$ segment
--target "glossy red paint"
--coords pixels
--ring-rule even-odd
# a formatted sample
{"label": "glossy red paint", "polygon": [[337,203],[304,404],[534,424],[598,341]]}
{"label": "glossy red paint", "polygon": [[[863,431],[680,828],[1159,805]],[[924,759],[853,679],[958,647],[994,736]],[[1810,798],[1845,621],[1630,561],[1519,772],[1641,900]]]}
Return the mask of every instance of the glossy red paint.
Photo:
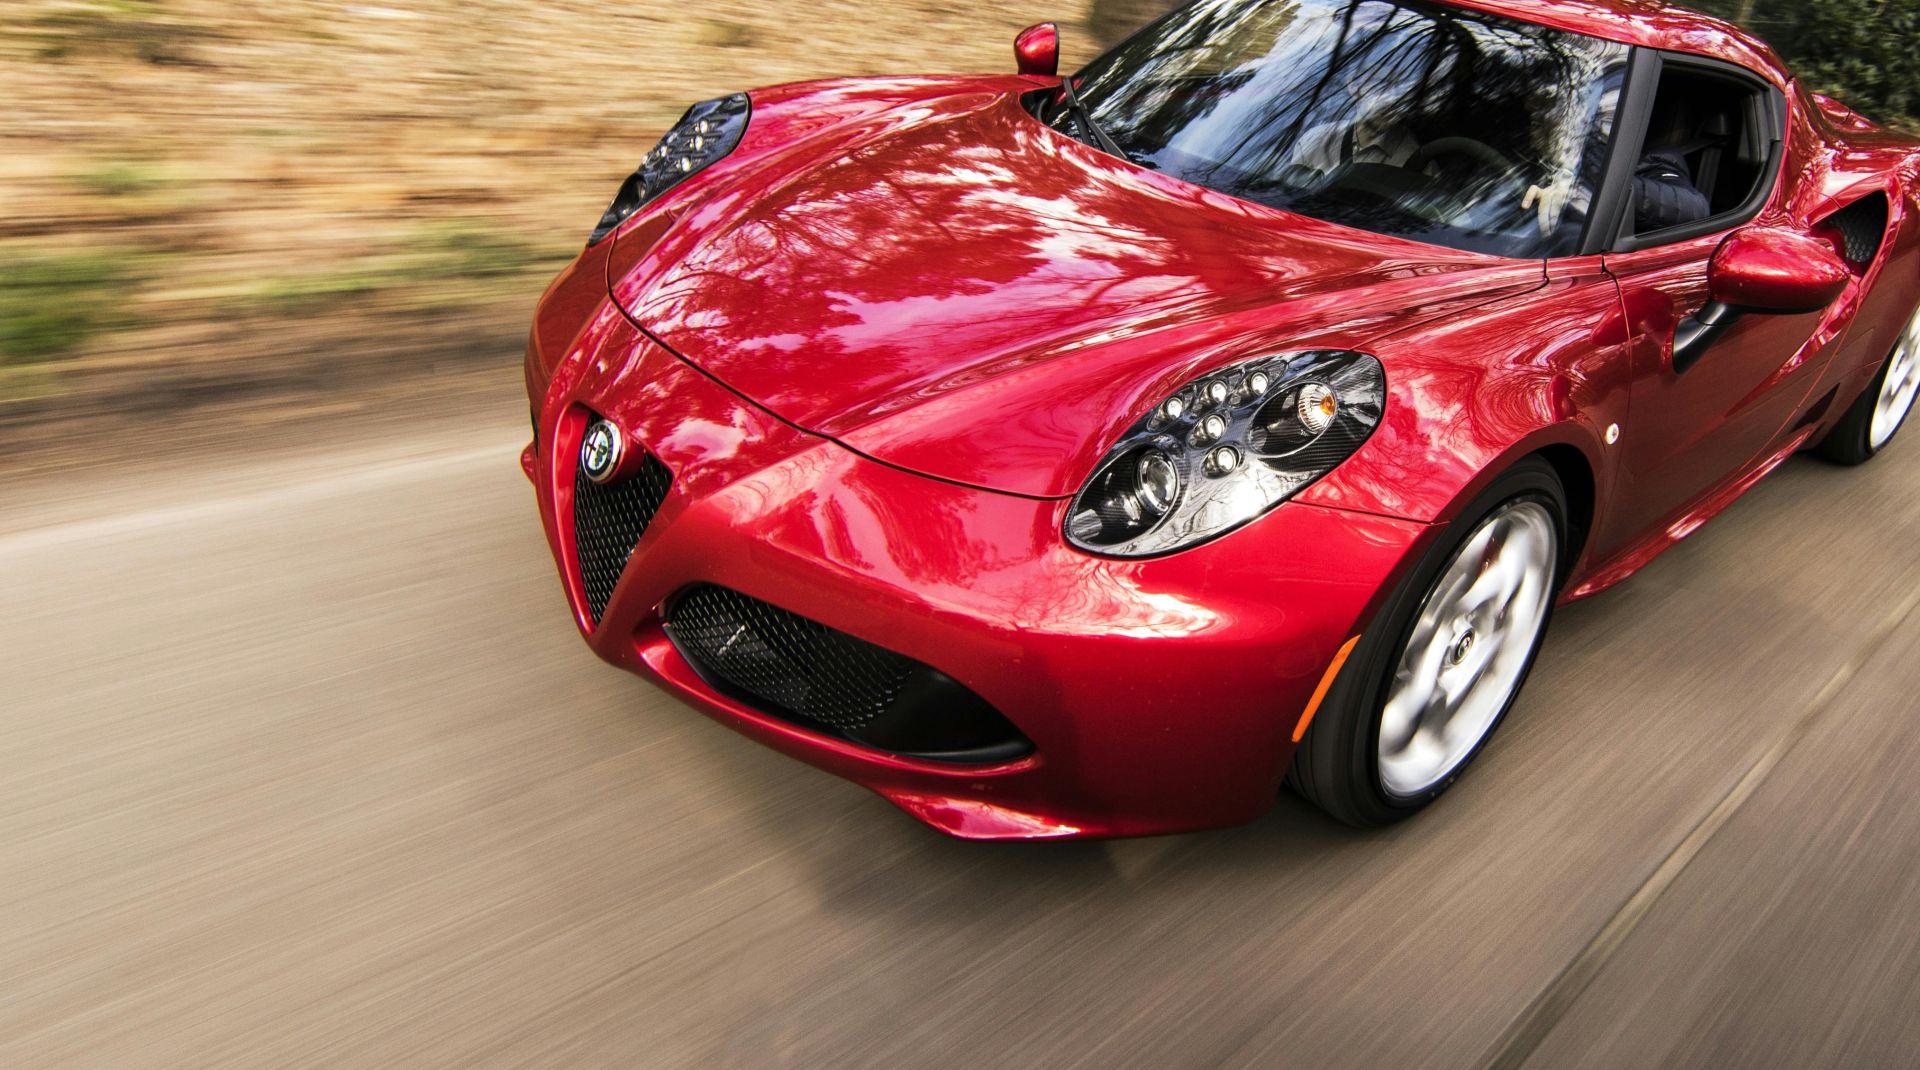
{"label": "glossy red paint", "polygon": [[1726,233],[1605,259],[1619,283],[1630,345],[1632,419],[1613,459],[1617,475],[1591,539],[1587,563],[1572,585],[1573,597],[1588,597],[1622,581],[1709,520],[1782,460],[1781,443],[1817,441],[1875,375],[1898,330],[1913,312],[1920,269],[1920,234],[1911,193],[1920,174],[1915,141],[1880,130],[1837,126],[1831,112],[1797,89],[1788,94],[1788,146],[1774,193],[1751,225],[1814,235],[1836,211],[1874,194],[1889,197],[1887,235],[1877,262],[1851,280],[1839,299],[1813,315],[1749,315],[1735,325],[1701,364],[1681,376],[1672,363],[1674,330],[1709,301],[1709,266]]}
{"label": "glossy red paint", "polygon": [[1015,50],[1018,72],[1023,75],[1045,77],[1057,76],[1060,50],[1058,27],[1052,23],[1041,23],[1027,28],[1016,37]]}
{"label": "glossy red paint", "polygon": [[[1627,578],[1828,427],[1867,383],[1914,304],[1920,273],[1916,145],[1798,90],[1770,50],[1717,21],[1641,0],[1454,0],[1463,6],[1739,64],[1786,91],[1789,144],[1774,194],[1738,240],[1723,233],[1635,253],[1519,262],[1377,237],[1250,204],[1109,157],[1031,120],[1016,98],[1053,82],[1035,77],[854,79],[758,90],[742,145],[585,252],[542,298],[525,366],[540,435],[524,457],[559,569],[591,648],[754,738],[874,789],[935,828],[973,838],[1137,835],[1244,822],[1267,809],[1292,756],[1291,732],[1335,656],[1460,507],[1518,458],[1544,452],[1573,490],[1585,540],[1566,590],[1581,598]],[[1060,533],[1067,505],[1119,431],[1181,382],[1248,357],[1306,348],[1355,348],[1380,358],[1390,391],[1383,424],[1354,457],[1291,502],[1231,536],[1164,559],[1118,562],[1070,550]],[[715,581],[933,665],[985,697],[1036,743],[1032,757],[1000,766],[961,769],[884,754],[799,729],[708,688],[663,635],[660,612],[676,590]],[[589,410],[613,419],[676,475],[598,627],[588,622],[571,545],[573,454]],[[1686,375],[1673,368],[1674,331],[1714,296],[1780,304],[1795,281],[1838,287],[1815,313],[1746,317]],[[1835,281],[1832,245],[1814,239],[1835,211],[1871,195],[1887,199],[1883,252]]]}
{"label": "glossy red paint", "polygon": [[[1157,561],[1117,562],[1077,553],[1059,539],[1065,504],[960,487],[883,465],[792,427],[744,400],[650,340],[609,306],[589,322],[543,398],[541,449],[531,460],[545,524],[581,626],[598,654],[662,683],[702,709],[759,740],[867,785],[950,833],[977,838],[1138,835],[1249,820],[1269,806],[1281,780],[1288,733],[1336,649],[1430,529],[1426,525],[1300,505],[1240,540]],[[671,593],[701,581],[717,582],[937,666],[990,701],[1036,743],[1035,757],[996,768],[957,768],[886,755],[815,735],[741,705],[705,685],[665,639],[659,614]],[[584,408],[611,418],[677,474],[674,492],[643,538],[599,626],[590,628],[572,555],[571,490]],[[1271,563],[1257,574],[1239,568],[1249,550]]]}
{"label": "glossy red paint", "polygon": [[1815,313],[1836,301],[1854,279],[1831,243],[1807,234],[1782,229],[1749,227],[1729,235],[1716,250],[1709,267],[1709,294],[1713,300],[1744,310],[1780,313]]}
{"label": "glossy red paint", "polygon": [[[790,151],[778,173],[694,207],[637,270],[613,281],[614,296],[653,336],[783,419],[888,463],[958,482],[1029,496],[1060,497],[1075,492],[1112,437],[1167,391],[1212,368],[1284,348],[1360,348],[1374,336],[1543,284],[1542,267],[1373,236],[1267,209],[1123,163],[1032,121],[1017,100],[1024,83],[1010,79],[985,86],[926,87],[911,109]],[[630,231],[614,258],[627,260]]]}

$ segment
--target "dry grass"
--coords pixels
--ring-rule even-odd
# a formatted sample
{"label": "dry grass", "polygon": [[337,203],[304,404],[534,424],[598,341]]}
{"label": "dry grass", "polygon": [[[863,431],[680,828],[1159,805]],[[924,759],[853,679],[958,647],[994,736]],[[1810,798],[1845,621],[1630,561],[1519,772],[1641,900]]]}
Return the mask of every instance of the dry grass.
{"label": "dry grass", "polygon": [[[488,362],[506,362],[544,276],[574,251],[620,178],[688,102],[735,89],[832,74],[1009,69],[1011,36],[1027,22],[1054,17],[1085,56],[1084,0],[1051,8],[1028,0],[701,0],[699,4],[410,0],[362,4],[308,0],[11,0],[0,32],[0,264],[35,264],[42,296],[65,262],[86,287],[66,297],[102,311],[92,322],[15,326],[41,334],[14,347],[12,376],[0,366],[0,417],[43,412],[51,398],[97,404],[187,377],[288,382],[285,364],[313,353],[399,364],[396,346],[456,352],[485,348]],[[25,303],[23,277],[7,268],[11,307]],[[325,364],[291,377],[325,383]],[[120,260],[139,270],[95,270]]]}

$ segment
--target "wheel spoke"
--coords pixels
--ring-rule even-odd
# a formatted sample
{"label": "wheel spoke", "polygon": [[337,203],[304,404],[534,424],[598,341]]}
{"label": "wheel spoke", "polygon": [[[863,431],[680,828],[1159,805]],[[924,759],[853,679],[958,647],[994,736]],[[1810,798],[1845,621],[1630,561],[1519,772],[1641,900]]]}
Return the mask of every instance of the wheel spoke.
{"label": "wheel spoke", "polygon": [[1381,711],[1378,751],[1382,783],[1393,793],[1410,797],[1443,783],[1481,743],[1511,700],[1545,623],[1558,553],[1554,525],[1548,510],[1536,503],[1519,501],[1493,514],[1467,539],[1444,570],[1415,618]]}
{"label": "wheel spoke", "polygon": [[1868,429],[1868,441],[1871,448],[1877,450],[1886,445],[1900,428],[1920,394],[1920,312],[1917,312],[1903,333],[1900,343],[1889,357]]}
{"label": "wheel spoke", "polygon": [[1475,608],[1507,598],[1521,586],[1525,578],[1526,562],[1517,554],[1505,554],[1498,559],[1490,563],[1463,596],[1463,601],[1468,605]]}

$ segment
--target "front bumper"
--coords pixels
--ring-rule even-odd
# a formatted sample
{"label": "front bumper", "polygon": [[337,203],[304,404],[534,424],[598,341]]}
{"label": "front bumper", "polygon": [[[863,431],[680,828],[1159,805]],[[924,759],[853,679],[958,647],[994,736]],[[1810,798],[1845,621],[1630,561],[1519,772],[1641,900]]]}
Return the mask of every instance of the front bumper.
{"label": "front bumper", "polygon": [[[1151,562],[1106,560],[1067,548],[1060,534],[1066,501],[1024,498],[947,483],[892,468],[780,422],[651,341],[604,305],[559,360],[536,408],[539,437],[523,458],[577,621],[595,653],[652,680],[747,736],[873,789],[927,824],[958,837],[985,839],[1148,835],[1243,823],[1270,808],[1293,752],[1293,730],[1332,658],[1431,535],[1432,528],[1402,521],[1293,503],[1227,539]],[[806,729],[713,689],[666,636],[661,613],[675,594],[702,582],[724,586],[933,666],[983,697],[1033,742],[1033,754],[994,766],[960,766],[885,753]],[[577,446],[590,412],[611,419],[674,474],[667,498],[642,536],[597,625],[587,610],[573,547],[572,502]]]}

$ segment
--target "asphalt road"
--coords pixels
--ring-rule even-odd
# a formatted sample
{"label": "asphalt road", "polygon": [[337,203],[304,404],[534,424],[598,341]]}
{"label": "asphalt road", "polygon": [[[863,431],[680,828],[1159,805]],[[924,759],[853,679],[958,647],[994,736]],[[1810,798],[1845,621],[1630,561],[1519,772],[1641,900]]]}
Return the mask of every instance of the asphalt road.
{"label": "asphalt road", "polygon": [[1363,836],[1331,825],[1290,798],[1250,828],[1134,843],[976,846],[938,838],[858,788],[763,750],[590,657],[570,625],[516,460],[519,424],[511,415],[465,428],[451,424],[13,484],[0,503],[0,1067],[400,1066],[857,1067],[1913,1066],[1920,1053],[1920,737],[1910,730],[1920,689],[1920,441],[1854,472],[1799,459],[1626,587],[1562,613],[1524,704],[1470,779],[1439,808],[1403,828]]}

